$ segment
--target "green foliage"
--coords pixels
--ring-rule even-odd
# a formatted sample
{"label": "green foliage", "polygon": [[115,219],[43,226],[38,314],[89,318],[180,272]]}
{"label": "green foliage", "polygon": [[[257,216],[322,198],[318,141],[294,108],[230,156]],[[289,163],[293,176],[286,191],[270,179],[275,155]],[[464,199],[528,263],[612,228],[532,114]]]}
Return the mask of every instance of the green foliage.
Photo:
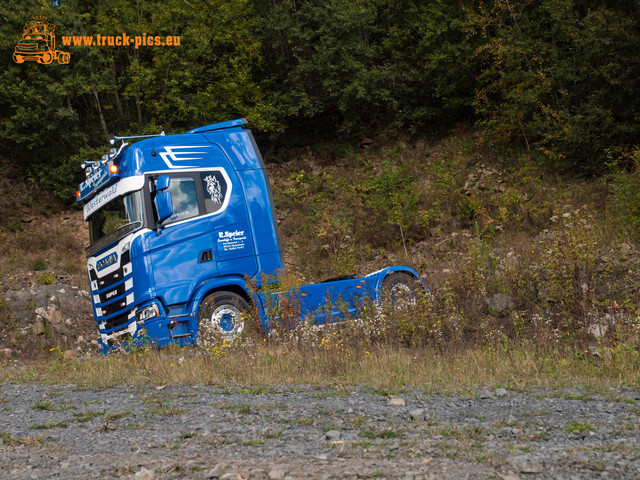
{"label": "green foliage", "polygon": [[41,259],[36,259],[38,260],[34,261],[32,269],[35,271],[41,271],[46,270],[48,266],[47,262]]}
{"label": "green foliage", "polygon": [[263,84],[272,96],[281,118],[313,118],[325,120],[329,127],[339,126],[343,131],[356,133],[370,129],[406,127],[414,131],[436,120],[455,120],[468,113],[473,82],[472,68],[473,58],[460,26],[464,14],[459,2],[390,2],[383,0],[346,2],[335,0],[326,2],[310,1],[293,2],[256,0],[254,4],[261,19],[259,27],[264,45],[268,50],[261,73],[265,76]]}
{"label": "green foliage", "polygon": [[631,171],[621,170],[611,175],[611,185],[615,201],[611,205],[610,209],[613,216],[618,219],[621,227],[632,236],[637,238],[640,231],[640,150],[634,150],[631,167]]}
{"label": "green foliage", "polygon": [[578,2],[574,0],[530,0],[522,2],[503,0],[477,6],[468,16],[467,30],[476,47],[475,54],[481,64],[474,104],[484,131],[484,139],[488,144],[509,143],[519,139],[528,149],[537,149],[554,164],[566,170],[582,172],[603,172],[605,151],[610,147],[637,144],[639,140],[637,111],[639,106],[640,68],[634,54],[640,46],[640,8],[633,2],[610,2],[606,5],[594,2]]}
{"label": "green foliage", "polygon": [[388,159],[381,164],[380,171],[370,179],[370,190],[367,197],[370,207],[379,213],[390,224],[399,228],[403,244],[405,244],[405,236],[404,232],[412,226],[415,220],[415,212],[418,201],[418,195],[413,174],[403,165],[392,165]]}
{"label": "green foliage", "polygon": [[[152,0],[97,2],[28,0],[4,5],[0,27],[0,54],[9,60],[26,21],[40,14],[55,24],[59,47],[62,35],[137,35],[180,36],[179,47],[66,46],[72,58],[68,65],[7,62],[0,76],[0,149],[59,198],[70,201],[82,174],[77,165],[80,151],[93,160],[103,151],[108,133],[140,134],[164,131],[171,133],[231,118],[246,117],[254,130],[291,142],[291,132],[299,136],[334,134],[337,129],[353,137],[381,132],[441,131],[461,120],[477,120],[484,131],[480,138],[490,145],[520,143],[553,165],[572,172],[602,173],[606,152],[621,152],[640,143],[637,113],[640,107],[640,66],[634,57],[640,46],[640,8],[635,2],[601,2],[569,0],[497,0],[486,3],[441,0],[393,2],[385,0],[324,1],[210,0],[196,3]],[[440,164],[436,188],[451,188],[451,172]],[[408,222],[394,214],[394,224],[405,230]]]}
{"label": "green foliage", "polygon": [[37,275],[36,275],[35,279],[38,285],[52,285],[54,282],[54,278],[53,274],[47,271],[43,271],[43,272]]}

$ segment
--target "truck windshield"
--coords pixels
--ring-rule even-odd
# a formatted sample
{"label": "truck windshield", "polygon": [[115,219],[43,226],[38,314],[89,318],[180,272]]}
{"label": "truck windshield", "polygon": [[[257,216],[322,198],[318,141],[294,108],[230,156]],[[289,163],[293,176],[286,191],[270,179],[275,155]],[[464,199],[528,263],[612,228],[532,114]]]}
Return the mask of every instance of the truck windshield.
{"label": "truck windshield", "polygon": [[142,226],[142,205],[141,192],[137,191],[117,198],[107,204],[95,213],[88,219],[90,235],[90,245],[87,252],[94,252],[108,245]]}

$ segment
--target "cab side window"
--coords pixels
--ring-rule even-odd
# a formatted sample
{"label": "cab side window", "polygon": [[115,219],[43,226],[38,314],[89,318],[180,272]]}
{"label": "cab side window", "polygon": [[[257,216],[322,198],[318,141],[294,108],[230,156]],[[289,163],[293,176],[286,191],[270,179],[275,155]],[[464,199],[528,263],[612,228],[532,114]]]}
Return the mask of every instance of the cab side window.
{"label": "cab side window", "polygon": [[204,194],[204,200],[205,208],[207,213],[214,213],[222,208],[227,192],[227,183],[221,172],[217,171],[209,171],[200,173],[200,178]]}
{"label": "cab side window", "polygon": [[170,182],[169,191],[171,195],[173,207],[173,215],[163,222],[163,225],[185,220],[199,215],[199,209],[195,182],[193,178],[189,177],[172,177]]}

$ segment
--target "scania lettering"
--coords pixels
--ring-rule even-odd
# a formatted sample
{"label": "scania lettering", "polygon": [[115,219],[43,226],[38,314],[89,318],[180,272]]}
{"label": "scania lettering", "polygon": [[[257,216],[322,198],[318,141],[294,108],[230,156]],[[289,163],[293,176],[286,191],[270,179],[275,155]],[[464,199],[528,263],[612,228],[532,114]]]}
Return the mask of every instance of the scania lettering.
{"label": "scania lettering", "polygon": [[[159,346],[197,344],[210,334],[226,338],[235,338],[243,332],[248,313],[255,314],[265,331],[277,320],[277,304],[285,297],[298,299],[300,319],[320,325],[356,314],[363,301],[379,302],[384,295],[415,303],[416,294],[425,288],[416,271],[406,266],[388,267],[361,278],[343,277],[282,292],[273,292],[284,266],[282,247],[268,175],[251,131],[245,127],[246,120],[240,119],[193,129],[183,134],[112,138],[113,149],[99,161],[83,162],[87,178],[81,185],[76,197],[83,206],[84,216],[89,225],[88,272],[95,316],[103,353],[121,344],[129,345],[149,341]],[[137,140],[130,145],[125,140]]]}

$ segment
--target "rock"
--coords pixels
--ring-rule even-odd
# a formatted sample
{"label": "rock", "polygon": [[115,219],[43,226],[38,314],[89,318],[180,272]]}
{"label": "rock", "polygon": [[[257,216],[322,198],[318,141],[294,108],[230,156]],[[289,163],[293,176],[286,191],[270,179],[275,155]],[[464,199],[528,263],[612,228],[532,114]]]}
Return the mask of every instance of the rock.
{"label": "rock", "polygon": [[213,469],[209,470],[205,476],[205,478],[210,479],[219,479],[224,473],[220,464],[216,464]]}
{"label": "rock", "polygon": [[502,388],[499,388],[495,390],[495,395],[498,397],[504,397],[508,395],[508,391],[506,389]]}
{"label": "rock", "polygon": [[78,344],[82,344],[86,343],[86,342],[85,338],[81,335],[79,335],[76,340],[77,345]]}
{"label": "rock", "polygon": [[268,475],[266,471],[261,469],[254,469],[249,472],[248,476],[248,480],[267,480],[269,479]]}
{"label": "rock", "polygon": [[416,409],[414,409],[409,412],[409,416],[411,420],[420,422],[425,420],[425,410],[420,408]]}
{"label": "rock", "polygon": [[10,360],[12,357],[12,350],[9,348],[3,348],[5,349],[0,349],[0,358],[5,358],[3,359]]}
{"label": "rock", "polygon": [[43,307],[38,307],[35,311],[36,315],[38,315],[48,320],[49,318],[49,311]]}
{"label": "rock", "polygon": [[330,430],[325,433],[325,439],[328,441],[336,441],[340,439],[342,435],[341,431],[335,430]]}
{"label": "rock", "polygon": [[142,469],[135,474],[135,480],[154,480],[155,478],[155,472],[144,467],[142,467]]}
{"label": "rock", "polygon": [[521,455],[509,458],[509,463],[519,470],[520,473],[540,473],[543,471],[543,467],[541,463],[537,461],[529,455]]}
{"label": "rock", "polygon": [[269,471],[268,476],[269,480],[284,480],[285,476],[285,472],[281,469],[276,467]]}
{"label": "rock", "polygon": [[63,356],[64,360],[68,361],[76,358],[77,356],[77,351],[73,350],[65,350]]}
{"label": "rock", "polygon": [[392,397],[388,399],[387,403],[388,405],[397,406],[406,406],[406,403],[404,399],[400,397]]}
{"label": "rock", "polygon": [[515,304],[512,296],[508,294],[504,293],[499,293],[492,296],[484,300],[483,310],[487,313],[491,313],[503,317],[509,313],[515,308]]}
{"label": "rock", "polygon": [[44,334],[45,330],[45,323],[43,318],[39,314],[36,318],[36,320],[32,325],[32,330],[35,335],[40,335]]}
{"label": "rock", "polygon": [[62,322],[62,313],[58,310],[52,309],[54,310],[49,310],[49,321],[53,324],[58,324]]}
{"label": "rock", "polygon": [[241,478],[237,473],[233,472],[228,472],[230,473],[226,473],[219,477],[220,480],[238,480],[238,478]]}
{"label": "rock", "polygon": [[600,324],[593,324],[588,327],[588,333],[595,337],[599,339],[603,338],[606,335],[608,328],[606,325]]}
{"label": "rock", "polygon": [[481,388],[478,394],[478,398],[482,400],[492,398],[492,393],[490,388],[485,386]]}
{"label": "rock", "polygon": [[590,345],[592,346],[588,346],[588,350],[590,354],[600,359],[608,361],[612,360],[612,355],[611,351],[609,347],[601,347]]}

